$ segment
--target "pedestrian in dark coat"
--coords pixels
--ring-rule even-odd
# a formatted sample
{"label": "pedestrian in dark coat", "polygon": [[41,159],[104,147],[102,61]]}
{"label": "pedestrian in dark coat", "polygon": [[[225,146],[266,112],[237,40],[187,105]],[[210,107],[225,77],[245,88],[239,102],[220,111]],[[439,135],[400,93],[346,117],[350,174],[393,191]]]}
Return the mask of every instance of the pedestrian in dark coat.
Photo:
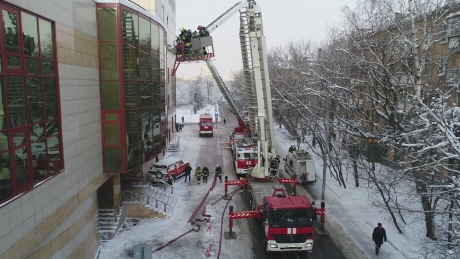
{"label": "pedestrian in dark coat", "polygon": [[185,182],[187,182],[187,176],[189,180],[189,182],[191,181],[190,178],[191,173],[192,169],[192,168],[189,163],[185,168],[184,170]]}
{"label": "pedestrian in dark coat", "polygon": [[180,131],[179,130],[179,123],[176,123],[175,127],[176,125],[176,132]]}
{"label": "pedestrian in dark coat", "polygon": [[374,241],[375,245],[375,251],[376,255],[378,255],[380,248],[384,241],[387,242],[386,232],[381,223],[378,223],[378,227],[374,228],[372,235],[372,240]]}

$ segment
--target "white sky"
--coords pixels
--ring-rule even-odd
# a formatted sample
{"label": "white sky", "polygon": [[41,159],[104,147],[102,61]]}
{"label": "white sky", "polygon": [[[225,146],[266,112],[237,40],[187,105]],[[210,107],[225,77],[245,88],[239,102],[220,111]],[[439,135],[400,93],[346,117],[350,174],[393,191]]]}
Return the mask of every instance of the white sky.
{"label": "white sky", "polygon": [[[326,27],[335,24],[339,24],[343,17],[341,9],[345,4],[354,8],[356,0],[259,0],[255,2],[262,7],[264,32],[268,48],[275,46],[282,46],[292,40],[311,40],[317,42],[324,40],[326,33]],[[212,34],[214,42],[214,51],[217,57],[213,62],[221,76],[230,75],[242,69],[242,64],[239,43],[239,13],[236,14]],[[177,0],[176,19],[177,33],[180,26],[193,31],[200,25],[206,26],[239,1],[235,0],[201,0],[197,1],[185,0]],[[189,63],[181,64],[177,73],[178,77],[198,75],[200,66],[206,63]]]}

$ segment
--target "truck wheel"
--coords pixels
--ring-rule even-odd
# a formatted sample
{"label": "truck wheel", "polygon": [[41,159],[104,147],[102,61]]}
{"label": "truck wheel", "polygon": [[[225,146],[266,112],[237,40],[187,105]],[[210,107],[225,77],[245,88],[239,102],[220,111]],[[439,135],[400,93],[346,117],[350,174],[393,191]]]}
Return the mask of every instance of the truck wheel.
{"label": "truck wheel", "polygon": [[262,243],[263,249],[266,253],[267,253],[271,252],[267,249],[267,243],[268,243],[266,235],[265,237],[265,232],[263,235]]}
{"label": "truck wheel", "polygon": [[157,172],[156,174],[156,178],[161,179],[163,178],[163,174],[161,172]]}
{"label": "truck wheel", "polygon": [[213,137],[213,133],[211,133],[211,137]]}
{"label": "truck wheel", "polygon": [[202,137],[202,135],[203,134],[199,133],[199,137]]}

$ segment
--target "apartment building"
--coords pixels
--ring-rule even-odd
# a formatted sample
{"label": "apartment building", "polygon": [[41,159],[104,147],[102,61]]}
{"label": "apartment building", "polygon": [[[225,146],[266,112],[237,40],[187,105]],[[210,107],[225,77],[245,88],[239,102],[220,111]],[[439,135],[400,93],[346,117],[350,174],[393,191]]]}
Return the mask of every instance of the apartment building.
{"label": "apartment building", "polygon": [[168,49],[168,44],[174,41],[176,0],[0,0],[0,18],[4,22],[0,34],[0,157],[0,258],[95,258],[98,253],[100,239],[97,212],[102,203],[108,206],[116,204],[123,180],[148,169],[148,165],[161,157],[170,140],[175,120],[175,78],[170,76],[175,57]]}

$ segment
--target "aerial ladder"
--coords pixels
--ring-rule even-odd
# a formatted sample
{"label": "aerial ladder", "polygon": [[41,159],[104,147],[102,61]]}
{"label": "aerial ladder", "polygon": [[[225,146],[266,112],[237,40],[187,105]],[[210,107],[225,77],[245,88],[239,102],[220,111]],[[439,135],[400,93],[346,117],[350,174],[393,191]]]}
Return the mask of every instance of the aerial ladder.
{"label": "aerial ladder", "polygon": [[[233,6],[206,27],[210,34],[237,12],[240,11],[240,42],[244,73],[246,99],[248,104],[249,120],[251,131],[256,138],[257,144],[259,148],[257,165],[250,171],[250,175],[257,179],[266,180],[270,180],[278,176],[279,156],[276,155],[274,143],[274,134],[273,115],[270,89],[265,38],[263,32],[261,8],[252,0],[243,0]],[[210,59],[214,57],[214,53],[205,55],[202,50],[205,44],[209,44],[209,39],[203,39],[211,36],[199,38],[192,42],[192,47],[193,53],[186,55],[183,49],[176,57],[176,61],[173,70],[174,75],[180,63],[186,61],[204,60],[205,61],[225,99],[239,120],[239,123],[243,121],[241,115],[237,109],[225,84]],[[212,37],[210,40],[212,46]]]}

